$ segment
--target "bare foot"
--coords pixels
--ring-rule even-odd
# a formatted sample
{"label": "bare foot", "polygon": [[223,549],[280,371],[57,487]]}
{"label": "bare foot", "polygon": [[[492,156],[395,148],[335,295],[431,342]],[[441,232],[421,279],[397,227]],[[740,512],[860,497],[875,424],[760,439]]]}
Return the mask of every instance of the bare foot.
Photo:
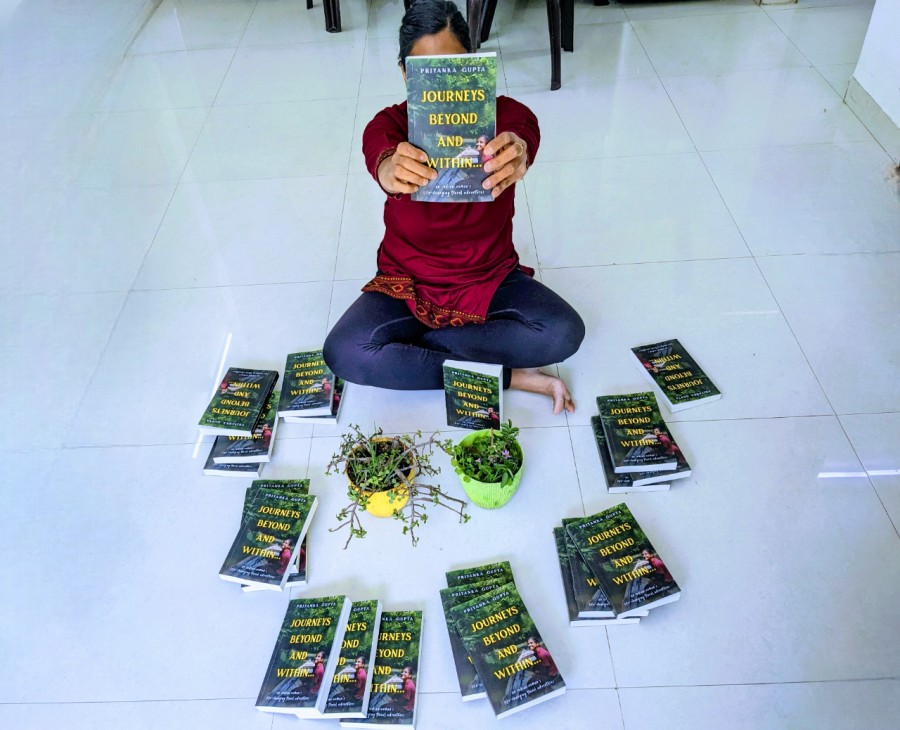
{"label": "bare foot", "polygon": [[553,411],[554,415],[561,413],[564,407],[567,412],[574,413],[575,405],[567,385],[559,378],[548,374],[537,368],[525,368],[523,369],[512,369],[511,374],[510,388],[547,395],[551,397],[553,404]]}

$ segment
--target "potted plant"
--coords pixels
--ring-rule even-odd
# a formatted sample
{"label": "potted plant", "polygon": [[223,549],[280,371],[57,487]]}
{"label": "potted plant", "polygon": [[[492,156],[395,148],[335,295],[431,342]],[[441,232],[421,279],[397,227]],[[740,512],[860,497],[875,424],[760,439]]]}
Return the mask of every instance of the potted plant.
{"label": "potted plant", "polygon": [[519,486],[524,468],[524,453],[517,439],[519,429],[509,420],[497,429],[488,429],[476,431],[466,436],[450,450],[451,461],[466,493],[476,505],[488,509],[500,508],[509,501]]}
{"label": "potted plant", "polygon": [[340,524],[330,531],[347,528],[349,533],[345,548],[353,537],[363,538],[367,533],[360,520],[361,510],[377,517],[391,517],[403,523],[402,532],[410,536],[413,546],[418,542],[417,529],[428,520],[427,507],[432,504],[446,508],[458,515],[460,522],[467,522],[470,516],[465,513],[466,502],[446,494],[440,487],[417,481],[420,476],[432,477],[440,473],[440,468],[431,464],[430,458],[435,446],[447,450],[451,442],[440,442],[435,433],[426,438],[421,433],[387,436],[377,426],[371,434],[365,434],[357,424],[351,424],[351,430],[342,436],[340,446],[327,465],[326,474],[344,472],[348,481],[348,504],[336,514]]}

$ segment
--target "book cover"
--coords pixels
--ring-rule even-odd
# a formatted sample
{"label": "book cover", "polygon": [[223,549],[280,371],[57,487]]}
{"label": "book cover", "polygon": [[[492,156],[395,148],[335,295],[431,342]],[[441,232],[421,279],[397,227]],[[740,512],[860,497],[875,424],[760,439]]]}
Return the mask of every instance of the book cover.
{"label": "book cover", "polygon": [[452,427],[477,430],[499,427],[502,421],[502,396],[503,374],[502,366],[482,363],[448,360],[443,363],[443,378],[447,416],[447,424]]}
{"label": "book cover", "polygon": [[204,465],[203,470],[204,475],[246,478],[255,478],[259,477],[263,467],[263,463],[218,464],[214,463],[212,451],[210,452]]}
{"label": "book cover", "polygon": [[630,348],[642,373],[672,413],[719,399],[722,394],[709,377],[677,339]]}
{"label": "book cover", "polygon": [[500,561],[502,562],[493,563],[445,572],[448,587],[455,587],[469,583],[473,583],[496,578],[503,578],[505,582],[514,582],[513,575],[509,561]]}
{"label": "book cover", "polygon": [[576,627],[606,625],[633,625],[639,623],[640,617],[646,615],[648,611],[633,617],[620,618],[612,617],[580,617],[575,595],[573,577],[570,562],[577,555],[580,561],[580,556],[567,538],[565,527],[557,527],[553,530],[560,567],[560,571],[566,603],[569,626]]}
{"label": "book cover", "polygon": [[375,600],[353,602],[345,629],[339,657],[323,713],[327,718],[356,717],[364,718],[367,712],[373,680],[372,668],[374,662],[382,610],[380,602]]}
{"label": "book cover", "polygon": [[220,435],[215,437],[211,453],[213,460],[216,464],[257,463],[270,461],[278,424],[277,407],[279,396],[279,390],[273,390],[268,399],[265,408],[250,437]]}
{"label": "book cover", "polygon": [[483,683],[475,668],[469,655],[462,642],[450,613],[451,608],[501,586],[508,581],[502,578],[497,578],[473,583],[465,583],[455,587],[442,589],[440,593],[442,608],[444,613],[461,696],[464,701],[483,698],[486,694]]}
{"label": "book cover", "polygon": [[264,490],[259,493],[251,511],[243,521],[219,573],[221,579],[273,590],[282,589],[297,546],[302,542],[317,507],[316,496],[288,492],[281,490]]}
{"label": "book cover", "polygon": [[[288,589],[294,587],[302,587],[307,585],[307,553],[308,533],[303,539],[298,550],[294,554],[294,559],[288,569],[288,573],[283,585],[283,589]],[[258,585],[242,584],[241,588],[245,592],[252,592],[259,591],[264,589]]]}
{"label": "book cover", "polygon": [[602,426],[615,473],[625,473],[655,471],[673,471],[678,467],[677,458],[668,450],[667,443],[673,442],[652,391],[620,395],[603,395],[596,397]]}
{"label": "book cover", "polygon": [[625,474],[616,474],[614,469],[605,435],[602,428],[600,416],[591,416],[591,425],[593,434],[603,469],[608,492],[617,493],[656,491],[669,490],[671,481],[690,477],[692,473],[690,466],[675,442],[671,441],[672,448],[671,452],[676,458],[676,469],[672,471],[636,472]]}
{"label": "book cover", "polygon": [[344,630],[351,607],[351,601],[343,595],[290,600],[256,703],[257,710],[295,714],[301,717],[320,717],[325,704],[339,654]]}
{"label": "book cover", "polygon": [[586,563],[566,530],[567,526],[581,518],[564,518],[562,522],[565,544],[569,558],[570,578],[579,618],[614,618],[616,614],[612,607],[599,582]]}
{"label": "book cover", "polygon": [[451,609],[451,614],[461,638],[484,684],[488,699],[497,717],[501,718],[564,693],[566,686],[553,658],[514,584],[509,582],[501,587]]}
{"label": "book cover", "polygon": [[337,423],[344,397],[344,393],[346,388],[346,381],[335,374],[334,379],[334,391],[331,410],[330,414],[323,414],[306,417],[288,416],[283,417],[285,422],[294,423],[307,423],[311,421],[315,423]]}
{"label": "book cover", "polygon": [[351,719],[341,720],[341,726],[352,727],[378,727],[388,725],[414,727],[416,714],[423,611],[384,611],[382,615],[377,641],[376,657],[373,668],[374,680],[367,713],[365,719]]}
{"label": "book cover", "polygon": [[623,503],[591,516],[573,521],[565,525],[568,533],[609,600],[617,616],[626,617],[680,599],[680,588],[663,561],[627,506]]}
{"label": "book cover", "polygon": [[408,56],[405,65],[407,93],[408,141],[428,154],[428,166],[438,171],[437,177],[411,195],[412,200],[422,202],[492,202],[491,192],[481,186],[487,175],[483,166],[490,157],[483,152],[484,145],[496,136],[496,79],[497,61],[495,52],[445,56]]}
{"label": "book cover", "polygon": [[334,391],[334,375],[323,359],[322,350],[290,353],[286,358],[285,373],[278,409],[278,416],[307,417],[331,414]]}
{"label": "book cover", "polygon": [[277,371],[271,370],[236,368],[229,368],[199,421],[199,429],[203,434],[243,435],[251,438],[254,429],[261,416],[268,398],[279,376]]}

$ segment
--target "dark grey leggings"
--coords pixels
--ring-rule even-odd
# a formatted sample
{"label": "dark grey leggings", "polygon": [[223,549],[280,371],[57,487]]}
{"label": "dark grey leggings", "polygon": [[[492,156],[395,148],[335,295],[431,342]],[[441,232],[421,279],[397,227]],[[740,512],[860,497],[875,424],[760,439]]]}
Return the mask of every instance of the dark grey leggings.
{"label": "dark grey leggings", "polygon": [[511,368],[539,367],[561,362],[577,351],[585,335],[584,323],[576,311],[554,292],[517,268],[505,278],[492,298],[485,323],[432,329],[415,318],[405,302],[380,293],[364,292],[348,309],[327,336],[324,346],[324,359],[335,373],[349,382],[399,390],[442,389],[442,363],[447,359],[503,364],[504,368],[504,388],[509,386]]}

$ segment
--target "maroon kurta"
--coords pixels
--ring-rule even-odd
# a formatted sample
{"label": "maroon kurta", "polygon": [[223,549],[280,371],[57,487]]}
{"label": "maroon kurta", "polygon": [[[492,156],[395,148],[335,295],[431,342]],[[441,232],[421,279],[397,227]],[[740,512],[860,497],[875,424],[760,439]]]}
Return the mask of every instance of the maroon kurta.
{"label": "maroon kurta", "polygon": [[[409,195],[388,195],[384,209],[385,234],[378,251],[377,264],[380,273],[362,290],[380,292],[397,299],[404,299],[417,319],[433,328],[484,322],[490,301],[500,283],[520,263],[511,238],[515,187],[511,186],[492,202],[456,203],[413,202]],[[383,109],[368,124],[363,135],[363,151],[368,170],[377,181],[377,167],[400,143],[408,139],[406,102]],[[540,133],[537,118],[525,105],[501,95],[497,100],[497,133],[512,131],[527,142],[527,164],[532,164],[540,142]]]}

